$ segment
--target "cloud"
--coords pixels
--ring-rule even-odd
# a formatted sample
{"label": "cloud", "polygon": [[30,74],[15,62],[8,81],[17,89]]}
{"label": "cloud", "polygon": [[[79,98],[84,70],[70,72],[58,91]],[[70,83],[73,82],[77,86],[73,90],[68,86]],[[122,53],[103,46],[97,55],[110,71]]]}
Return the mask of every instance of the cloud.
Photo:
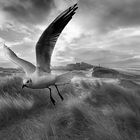
{"label": "cloud", "polygon": [[[140,0],[79,0],[79,8],[73,18],[64,30],[57,42],[55,49],[53,53],[52,61],[52,65],[62,65],[75,62],[76,61],[84,61],[93,65],[97,64],[114,67],[124,66],[137,65],[139,61],[140,43],[139,39],[140,37],[140,25],[139,27],[140,19],[139,17],[140,13]],[[56,16],[69,6],[76,2],[75,1],[61,0],[0,0],[0,16],[1,20],[0,27],[0,37],[8,42],[8,44],[20,57],[35,63],[35,44],[45,28],[53,21]]]}
{"label": "cloud", "polygon": [[5,0],[7,1],[2,0],[1,2],[1,6],[4,12],[5,12],[12,18],[13,18],[19,22],[21,22],[22,24],[22,22],[26,23],[35,24],[41,23],[42,21],[46,19],[52,8],[53,6],[54,8],[54,4],[53,0],[15,0],[9,1]]}
{"label": "cloud", "polygon": [[86,24],[86,27],[89,28],[97,28],[95,29],[101,32],[105,32],[116,29],[120,28],[125,27],[139,26],[140,22],[140,17],[139,19],[140,11],[140,1],[138,0],[85,0],[80,0],[79,4],[81,5],[79,7],[80,11],[80,17],[83,22],[83,23],[80,24]]}
{"label": "cloud", "polygon": [[[139,44],[140,46],[140,34],[139,30],[136,30],[139,28],[125,28],[123,29],[107,32],[106,35],[102,35],[98,36],[94,33],[89,34],[80,36],[80,38],[75,39],[70,43],[66,45],[65,49],[61,50],[60,48],[54,55],[55,59],[55,63],[60,64],[65,64],[77,61],[82,61],[96,65],[100,64],[104,66],[116,67],[129,66],[132,65],[132,61],[135,62],[132,60],[138,60],[133,64],[138,64],[138,62],[139,58],[134,58],[138,56],[139,56],[140,49]],[[130,60],[130,65],[128,63]],[[67,59],[67,61],[64,60]]]}

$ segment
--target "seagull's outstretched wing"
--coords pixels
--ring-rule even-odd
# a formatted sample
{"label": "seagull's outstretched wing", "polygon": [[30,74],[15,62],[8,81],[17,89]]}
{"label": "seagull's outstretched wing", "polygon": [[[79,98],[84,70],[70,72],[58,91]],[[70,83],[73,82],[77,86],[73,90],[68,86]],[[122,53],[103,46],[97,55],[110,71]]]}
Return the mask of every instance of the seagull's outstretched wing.
{"label": "seagull's outstretched wing", "polygon": [[5,45],[3,47],[6,55],[9,59],[21,67],[22,67],[26,74],[27,75],[28,75],[34,72],[36,68],[33,64],[24,60],[20,58],[9,48]]}
{"label": "seagull's outstretched wing", "polygon": [[47,72],[50,72],[50,66],[51,56],[55,45],[58,38],[62,31],[68,23],[72,18],[72,17],[75,13],[76,9],[78,8],[76,3],[74,6],[72,6],[59,15],[49,26],[43,33],[40,38],[38,42],[37,41],[36,49],[36,53],[37,69]]}

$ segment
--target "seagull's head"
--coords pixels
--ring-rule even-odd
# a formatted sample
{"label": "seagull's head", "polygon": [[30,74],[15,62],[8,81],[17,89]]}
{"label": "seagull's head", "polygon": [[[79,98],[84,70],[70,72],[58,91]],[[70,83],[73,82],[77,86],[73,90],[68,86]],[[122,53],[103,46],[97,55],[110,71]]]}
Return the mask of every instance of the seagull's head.
{"label": "seagull's head", "polygon": [[22,90],[25,86],[26,87],[28,88],[32,86],[32,82],[31,78],[27,78],[23,80]]}

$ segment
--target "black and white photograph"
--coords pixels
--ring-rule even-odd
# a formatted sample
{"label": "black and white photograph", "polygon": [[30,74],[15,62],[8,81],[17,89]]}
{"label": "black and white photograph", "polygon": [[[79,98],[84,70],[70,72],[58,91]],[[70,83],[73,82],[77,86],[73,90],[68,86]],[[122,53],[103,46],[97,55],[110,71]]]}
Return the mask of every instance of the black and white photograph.
{"label": "black and white photograph", "polygon": [[0,140],[140,140],[140,0],[0,0]]}

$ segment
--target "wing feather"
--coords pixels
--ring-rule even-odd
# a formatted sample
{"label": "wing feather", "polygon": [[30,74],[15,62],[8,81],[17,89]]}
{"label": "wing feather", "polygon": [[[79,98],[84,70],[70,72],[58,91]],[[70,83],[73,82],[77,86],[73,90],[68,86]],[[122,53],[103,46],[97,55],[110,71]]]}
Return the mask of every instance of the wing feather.
{"label": "wing feather", "polygon": [[36,57],[37,65],[37,69],[47,72],[50,72],[50,65],[51,57],[54,47],[59,36],[65,27],[72,18],[72,17],[75,13],[76,9],[78,8],[76,3],[74,6],[72,6],[59,15],[49,26],[43,33],[40,38],[36,45]]}
{"label": "wing feather", "polygon": [[5,45],[3,46],[4,50],[4,51],[7,57],[16,64],[21,67],[22,67],[26,74],[27,75],[29,75],[35,71],[36,67],[31,63],[20,58],[9,48]]}

